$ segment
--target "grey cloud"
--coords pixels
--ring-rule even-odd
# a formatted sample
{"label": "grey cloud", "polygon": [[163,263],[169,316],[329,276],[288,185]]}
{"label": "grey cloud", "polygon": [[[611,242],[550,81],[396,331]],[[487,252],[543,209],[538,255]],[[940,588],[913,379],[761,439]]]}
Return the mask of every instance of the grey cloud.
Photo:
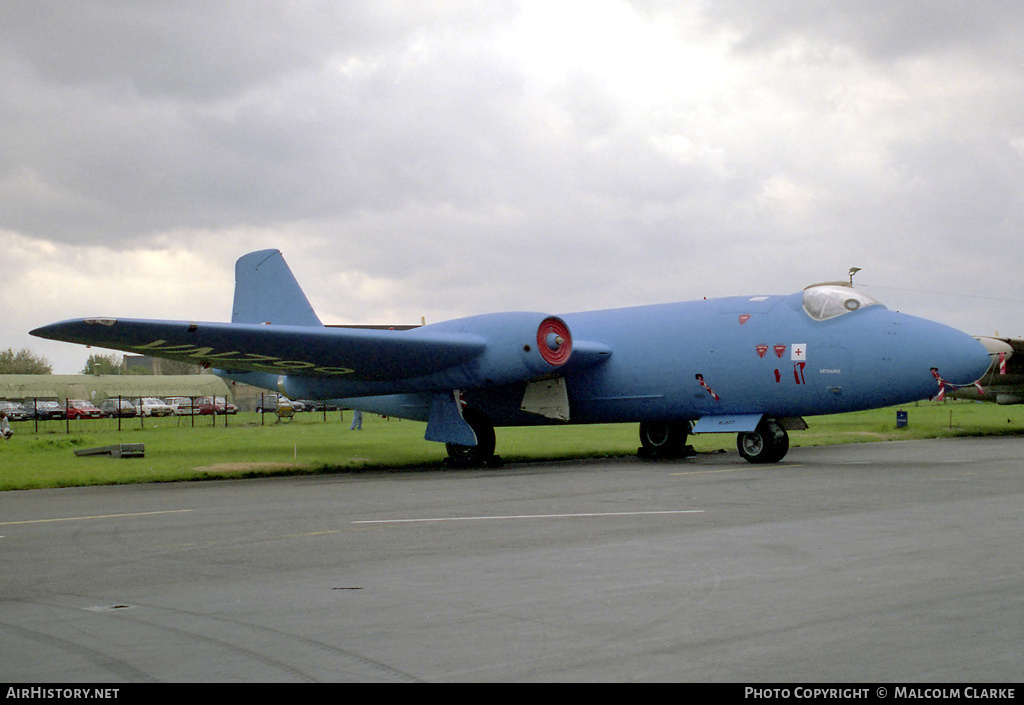
{"label": "grey cloud", "polygon": [[1024,20],[1024,7],[1012,0],[995,0],[983,3],[956,2],[863,0],[846,3],[820,3],[789,0],[767,3],[750,0],[726,0],[707,4],[705,11],[711,19],[728,23],[741,33],[740,47],[752,51],[768,49],[800,37],[852,46],[874,59],[884,61],[938,52],[963,51],[973,54],[990,54],[1024,57],[1024,50],[1019,41],[1019,28]]}
{"label": "grey cloud", "polygon": [[[1014,29],[1022,24],[1017,4],[894,3],[868,2],[807,3],[730,0],[700,4],[596,2],[585,6],[625,24],[596,29],[607,46],[582,43],[577,22],[519,3],[145,2],[35,0],[0,5],[0,130],[0,229],[37,242],[143,250],[175,246],[214,251],[228,280],[233,258],[252,246],[281,246],[296,269],[310,271],[309,294],[345,322],[375,320],[375,311],[409,307],[434,319],[503,308],[578,309],[734,293],[786,291],[863,266],[862,281],[929,281],[941,271],[950,289],[985,287],[1024,299],[1024,288],[1008,263],[1020,258],[1024,67]],[[550,17],[562,33],[540,32],[547,46],[507,45]],[[636,35],[668,45],[636,64]],[[365,282],[358,302],[337,293],[339,283]],[[956,313],[966,323],[981,322],[971,301]],[[561,61],[548,76],[537,55]]]}

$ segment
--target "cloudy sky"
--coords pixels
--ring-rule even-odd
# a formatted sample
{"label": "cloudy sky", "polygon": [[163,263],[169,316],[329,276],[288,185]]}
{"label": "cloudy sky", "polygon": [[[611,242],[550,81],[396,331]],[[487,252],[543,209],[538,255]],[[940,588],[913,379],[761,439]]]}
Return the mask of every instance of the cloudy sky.
{"label": "cloudy sky", "polygon": [[556,313],[734,294],[789,293],[862,267],[854,282],[892,308],[932,318],[976,334],[1024,335],[1024,3],[929,1],[599,0],[373,1],[9,0],[0,5],[0,349],[29,347],[63,373],[78,372],[91,350],[31,338],[28,329],[81,315],[226,321],[230,317],[234,260],[254,248],[279,247],[326,323],[429,322],[490,311],[525,309]]}

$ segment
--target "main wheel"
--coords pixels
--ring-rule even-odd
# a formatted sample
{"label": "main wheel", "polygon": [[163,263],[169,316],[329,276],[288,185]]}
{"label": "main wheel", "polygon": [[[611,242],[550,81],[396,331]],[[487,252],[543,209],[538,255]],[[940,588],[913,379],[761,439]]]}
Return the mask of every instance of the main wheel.
{"label": "main wheel", "polygon": [[463,445],[452,443],[446,443],[446,449],[451,463],[459,467],[480,467],[488,464],[493,461],[496,442],[494,427],[485,415],[472,409],[466,409],[463,413],[463,417],[473,430],[478,442],[476,446]]}
{"label": "main wheel", "polygon": [[737,447],[741,456],[750,463],[772,463],[779,462],[788,453],[789,445],[788,433],[782,426],[772,419],[765,419],[760,423],[755,431],[739,433],[737,437]]}
{"label": "main wheel", "polygon": [[672,458],[684,455],[690,426],[688,421],[678,422],[649,421],[641,422],[639,431],[641,446],[637,454],[646,457]]}

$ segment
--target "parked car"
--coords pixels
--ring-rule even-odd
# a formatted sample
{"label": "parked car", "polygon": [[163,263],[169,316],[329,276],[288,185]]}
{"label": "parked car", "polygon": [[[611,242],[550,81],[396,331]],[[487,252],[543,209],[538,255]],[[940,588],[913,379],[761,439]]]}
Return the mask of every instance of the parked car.
{"label": "parked car", "polygon": [[338,411],[340,407],[321,400],[300,400],[300,402],[303,406],[305,411],[329,412],[334,411]]}
{"label": "parked car", "polygon": [[224,406],[222,402],[218,403],[213,397],[201,397],[196,400],[197,413],[203,415],[220,414],[224,414]]}
{"label": "parked car", "polygon": [[224,397],[200,397],[196,402],[200,414],[208,415],[213,413],[220,414],[238,414],[238,406],[228,402]]}
{"label": "parked car", "polygon": [[85,418],[102,418],[103,414],[101,410],[87,400],[75,400],[69,399],[67,402],[67,418],[71,420]]}
{"label": "parked car", "polygon": [[182,416],[183,415],[191,415],[199,412],[195,405],[193,399],[188,397],[168,397],[165,401],[172,409],[174,415]]}
{"label": "parked car", "polygon": [[9,421],[16,421],[28,419],[28,413],[21,404],[11,401],[0,401],[0,410],[5,412]]}
{"label": "parked car", "polygon": [[103,415],[110,418],[119,417],[127,418],[136,416],[138,412],[135,406],[128,399],[122,398],[112,397],[102,401],[99,406]]}
{"label": "parked car", "polygon": [[229,402],[223,397],[216,397],[217,403],[223,406],[227,414],[238,414],[238,407],[234,404]]}
{"label": "parked car", "polygon": [[169,416],[175,413],[174,408],[161,399],[153,397],[146,397],[141,399],[138,408],[143,416],[154,417]]}
{"label": "parked car", "polygon": [[66,412],[63,404],[55,400],[27,400],[22,405],[26,410],[29,419],[47,420],[56,419],[64,419]]}
{"label": "parked car", "polygon": [[263,394],[262,402],[256,409],[257,413],[279,413],[283,410],[286,410],[288,416],[293,415],[296,409],[292,401],[282,396],[272,393]]}

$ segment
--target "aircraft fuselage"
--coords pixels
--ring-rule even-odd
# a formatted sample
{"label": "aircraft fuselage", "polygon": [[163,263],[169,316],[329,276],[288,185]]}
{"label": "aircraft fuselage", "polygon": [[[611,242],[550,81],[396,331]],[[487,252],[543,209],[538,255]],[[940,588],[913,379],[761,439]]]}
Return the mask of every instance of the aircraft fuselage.
{"label": "aircraft fuselage", "polygon": [[[874,305],[826,320],[815,320],[805,311],[802,293],[785,296],[735,297],[561,315],[576,340],[598,340],[614,351],[605,362],[565,375],[571,423],[695,420],[705,416],[760,414],[773,417],[813,416],[894,405],[935,396],[940,389],[936,373],[951,384],[969,384],[988,367],[988,355],[972,338],[951,328]],[[520,410],[525,383],[464,390],[464,402],[485,411],[495,425],[525,425],[564,422]],[[397,396],[346,401],[384,413],[427,420],[429,400],[405,393]]]}

